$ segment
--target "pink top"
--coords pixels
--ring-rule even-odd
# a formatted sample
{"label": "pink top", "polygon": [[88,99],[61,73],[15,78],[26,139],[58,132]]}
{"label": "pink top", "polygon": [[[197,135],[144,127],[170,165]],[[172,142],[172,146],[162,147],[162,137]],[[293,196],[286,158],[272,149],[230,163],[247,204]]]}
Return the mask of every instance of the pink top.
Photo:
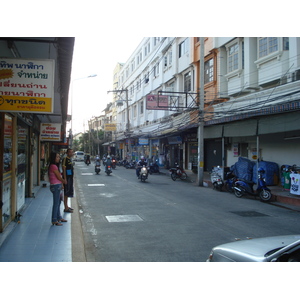
{"label": "pink top", "polygon": [[51,185],[55,184],[59,184],[63,183],[59,180],[57,178],[54,172],[56,170],[58,170],[58,168],[55,164],[51,164],[49,170],[49,180]]}

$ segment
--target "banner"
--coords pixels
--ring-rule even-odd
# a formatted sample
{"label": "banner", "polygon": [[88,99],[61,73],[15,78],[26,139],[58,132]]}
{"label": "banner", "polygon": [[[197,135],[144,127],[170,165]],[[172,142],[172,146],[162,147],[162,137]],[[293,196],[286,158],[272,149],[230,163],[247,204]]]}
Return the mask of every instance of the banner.
{"label": "banner", "polygon": [[0,111],[35,113],[53,113],[54,89],[54,76],[55,60],[44,60],[0,58]]}
{"label": "banner", "polygon": [[59,123],[41,123],[40,137],[40,141],[61,141],[61,124]]}

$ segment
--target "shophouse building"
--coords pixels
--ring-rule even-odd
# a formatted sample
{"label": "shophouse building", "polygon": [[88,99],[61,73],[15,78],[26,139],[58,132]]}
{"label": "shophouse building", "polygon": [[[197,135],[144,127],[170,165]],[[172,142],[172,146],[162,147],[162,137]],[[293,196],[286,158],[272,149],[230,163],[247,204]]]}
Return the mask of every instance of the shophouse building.
{"label": "shophouse building", "polygon": [[10,38],[0,38],[0,148],[1,152],[0,159],[0,183],[0,233],[4,230],[7,226],[23,208],[27,197],[33,197],[34,186],[39,186],[46,170],[46,166],[50,151],[54,150],[58,152],[62,148],[68,148],[66,133],[68,98],[74,42],[74,38]]}
{"label": "shophouse building", "polygon": [[[204,120],[204,170],[209,171],[214,165],[231,166],[242,156],[254,161],[262,160],[274,162],[279,165],[288,164],[300,164],[297,153],[299,152],[299,78],[300,60],[299,37],[254,38],[226,38],[204,38],[204,110],[201,116]],[[187,37],[175,38],[170,37],[162,38],[144,38],[120,70],[118,84],[115,88],[121,101],[116,102],[118,108],[116,141],[123,157],[137,159],[141,154],[151,158],[158,158],[161,165],[168,167],[178,161],[185,168],[196,169],[198,162],[198,148],[197,131],[199,124],[199,100],[198,95],[200,87],[200,39]],[[153,95],[154,103],[148,101]]]}

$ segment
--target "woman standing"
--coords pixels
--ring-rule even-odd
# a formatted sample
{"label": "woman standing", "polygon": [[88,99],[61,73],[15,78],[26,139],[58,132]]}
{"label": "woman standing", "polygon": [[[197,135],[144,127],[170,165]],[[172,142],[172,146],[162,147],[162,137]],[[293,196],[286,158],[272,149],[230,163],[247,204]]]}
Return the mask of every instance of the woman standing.
{"label": "woman standing", "polygon": [[61,202],[60,195],[62,188],[62,183],[65,184],[67,183],[65,179],[63,179],[59,170],[59,167],[60,157],[59,153],[52,152],[50,156],[50,162],[48,170],[49,179],[50,183],[50,189],[53,194],[53,198],[52,219],[52,225],[61,226],[62,226],[61,222],[67,222],[67,220],[63,219],[60,212],[60,204]]}

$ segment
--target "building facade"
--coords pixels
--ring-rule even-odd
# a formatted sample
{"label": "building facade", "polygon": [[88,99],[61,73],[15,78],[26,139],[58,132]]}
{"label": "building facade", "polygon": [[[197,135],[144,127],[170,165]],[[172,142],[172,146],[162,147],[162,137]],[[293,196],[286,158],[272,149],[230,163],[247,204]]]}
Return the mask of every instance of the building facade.
{"label": "building facade", "polygon": [[200,74],[200,39],[196,37],[153,37],[144,38],[120,70],[117,83],[114,89],[119,91],[118,97],[122,100],[117,103],[117,131],[114,139],[122,158],[137,159],[142,155],[158,160],[161,165],[167,168],[177,162],[187,169],[196,169],[198,162],[198,150],[197,131],[199,124],[199,79],[204,76],[204,110],[201,115],[204,119],[204,170],[209,171],[214,166],[218,165],[231,167],[241,156],[254,161],[262,160],[274,162],[280,165],[300,165],[298,157],[300,132],[299,119],[300,39],[296,37],[240,37],[204,38],[204,74]]}
{"label": "building facade", "polygon": [[74,42],[74,38],[10,38],[0,38],[0,147],[1,151],[0,162],[0,183],[0,232],[2,232],[21,210],[24,206],[27,198],[34,196],[33,192],[35,187],[39,185],[45,174],[50,151],[54,150],[58,152],[62,148],[67,148],[68,144],[66,132],[68,97]]}

